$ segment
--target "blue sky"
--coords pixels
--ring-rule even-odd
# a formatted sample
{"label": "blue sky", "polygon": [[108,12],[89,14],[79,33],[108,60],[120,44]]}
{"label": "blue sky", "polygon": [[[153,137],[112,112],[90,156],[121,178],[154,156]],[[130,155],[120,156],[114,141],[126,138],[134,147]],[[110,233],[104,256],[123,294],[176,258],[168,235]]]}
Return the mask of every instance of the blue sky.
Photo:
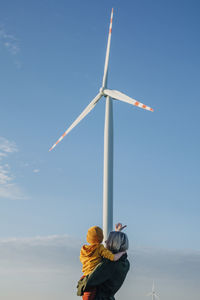
{"label": "blue sky", "polygon": [[19,192],[16,200],[1,196],[1,236],[30,236],[38,234],[67,233],[81,237],[91,224],[102,222],[102,195],[104,108],[104,100],[49,154],[48,149],[75,119],[96,94],[101,84],[111,7],[114,6],[113,32],[112,36],[108,86],[126,93],[155,109],[154,113],[147,112],[119,102],[114,103],[115,156],[114,161],[114,219],[128,224],[128,232],[132,240],[137,243],[173,248],[189,248],[200,249],[200,242],[196,235],[196,231],[199,226],[199,158],[199,92],[197,79],[199,74],[199,42],[198,35],[199,25],[198,12],[199,6],[197,1],[170,1],[166,2],[154,1],[127,1],[125,5],[120,1],[76,1],[72,3],[49,1],[24,2],[3,1],[0,15],[1,29],[0,47],[1,77],[1,137],[9,143],[14,143],[16,150],[1,159],[1,165],[9,167],[9,175],[14,178],[10,181]]}
{"label": "blue sky", "polygon": [[199,17],[200,1],[146,1],[103,1],[59,1],[50,0],[46,1],[0,1],[0,99],[1,103],[0,134],[0,238],[4,239],[54,235],[59,236],[67,235],[84,240],[87,228],[95,224],[102,226],[103,139],[105,102],[103,98],[95,108],[51,153],[47,151],[95,96],[101,87],[111,8],[114,8],[113,27],[109,67],[108,88],[119,90],[155,109],[154,114],[119,102],[114,103],[114,220],[128,224],[127,232],[129,236],[131,247],[145,247],[184,251],[200,251],[200,241],[198,237],[200,200],[199,180],[200,152],[199,125],[199,87],[198,83],[200,66]]}

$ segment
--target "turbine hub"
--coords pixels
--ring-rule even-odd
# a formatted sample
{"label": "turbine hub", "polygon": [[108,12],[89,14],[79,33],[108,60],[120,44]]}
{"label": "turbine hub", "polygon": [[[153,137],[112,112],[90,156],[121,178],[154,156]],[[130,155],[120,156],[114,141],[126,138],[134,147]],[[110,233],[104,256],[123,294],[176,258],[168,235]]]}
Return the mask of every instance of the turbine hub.
{"label": "turbine hub", "polygon": [[104,94],[104,90],[102,86],[99,91],[103,96]]}

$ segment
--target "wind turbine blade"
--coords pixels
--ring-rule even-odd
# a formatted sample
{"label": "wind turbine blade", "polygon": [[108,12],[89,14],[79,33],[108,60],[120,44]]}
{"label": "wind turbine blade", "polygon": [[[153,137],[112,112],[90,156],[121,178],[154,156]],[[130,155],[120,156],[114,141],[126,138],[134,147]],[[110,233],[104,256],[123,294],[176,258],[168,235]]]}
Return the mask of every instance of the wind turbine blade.
{"label": "wind turbine blade", "polygon": [[159,299],[161,298],[156,294],[154,292],[154,296]]}
{"label": "wind turbine blade", "polygon": [[114,99],[122,101],[136,106],[153,112],[153,109],[151,107],[147,106],[144,104],[118,91],[114,90],[104,89],[106,90],[103,90],[104,95],[109,96]]}
{"label": "wind turbine blade", "polygon": [[112,27],[113,13],[113,9],[112,7],[111,16],[109,30],[108,40],[107,45],[106,55],[105,59],[104,72],[102,86],[103,90],[106,87],[107,83],[107,79],[108,67],[109,59],[110,47],[111,39]]}
{"label": "wind turbine blade", "polygon": [[99,93],[90,103],[83,111],[78,117],[64,133],[50,149],[49,151],[50,151],[65,137],[79,122],[93,109],[102,96],[102,93]]}

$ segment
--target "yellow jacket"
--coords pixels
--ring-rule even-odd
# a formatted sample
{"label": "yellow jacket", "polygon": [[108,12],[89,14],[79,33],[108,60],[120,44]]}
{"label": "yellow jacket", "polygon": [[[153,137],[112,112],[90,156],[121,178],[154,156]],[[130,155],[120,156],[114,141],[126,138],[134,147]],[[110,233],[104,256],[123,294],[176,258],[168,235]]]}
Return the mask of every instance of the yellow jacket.
{"label": "yellow jacket", "polygon": [[102,259],[102,257],[106,258],[112,261],[114,260],[114,254],[103,246],[103,244],[93,244],[91,245],[84,245],[81,249],[80,256],[80,260],[83,265],[82,271],[85,276],[91,273],[94,269],[99,263]]}

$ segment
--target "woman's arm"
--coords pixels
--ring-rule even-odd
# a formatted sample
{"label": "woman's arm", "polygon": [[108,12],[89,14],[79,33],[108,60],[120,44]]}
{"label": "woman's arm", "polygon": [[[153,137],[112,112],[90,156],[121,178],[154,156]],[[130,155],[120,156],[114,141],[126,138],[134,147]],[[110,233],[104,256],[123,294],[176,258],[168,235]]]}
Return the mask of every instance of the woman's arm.
{"label": "woman's arm", "polygon": [[101,284],[111,277],[111,276],[113,272],[114,267],[114,263],[106,259],[105,259],[100,263],[99,263],[97,267],[94,270],[89,276],[87,283],[87,286],[97,286]]}
{"label": "woman's arm", "polygon": [[126,255],[122,261],[120,262],[112,262],[106,259],[103,260],[88,277],[85,291],[88,287],[92,287],[94,286],[98,287],[99,294],[102,290],[104,294],[105,293],[108,292],[109,296],[110,294],[114,295],[119,289],[123,283],[127,274],[129,270],[130,265]]}

